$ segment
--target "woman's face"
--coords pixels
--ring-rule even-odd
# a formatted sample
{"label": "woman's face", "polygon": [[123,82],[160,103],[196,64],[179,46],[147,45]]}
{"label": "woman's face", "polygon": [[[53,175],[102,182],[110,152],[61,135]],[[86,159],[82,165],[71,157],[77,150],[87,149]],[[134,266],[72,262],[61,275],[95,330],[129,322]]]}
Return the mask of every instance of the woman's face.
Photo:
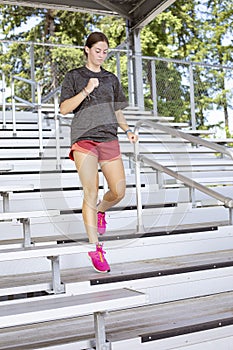
{"label": "woman's face", "polygon": [[108,53],[108,46],[106,42],[101,41],[96,43],[90,48],[89,49],[86,45],[85,50],[87,54],[87,60],[90,65],[99,66],[101,66],[106,58]]}

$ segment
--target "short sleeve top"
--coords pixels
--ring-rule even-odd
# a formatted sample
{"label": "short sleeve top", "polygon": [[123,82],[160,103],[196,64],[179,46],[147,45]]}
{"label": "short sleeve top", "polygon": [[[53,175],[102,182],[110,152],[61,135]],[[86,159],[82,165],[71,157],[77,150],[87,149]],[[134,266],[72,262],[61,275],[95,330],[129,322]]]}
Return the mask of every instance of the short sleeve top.
{"label": "short sleeve top", "polygon": [[117,138],[117,133],[118,125],[115,112],[128,106],[128,102],[122,88],[118,78],[112,73],[102,68],[100,72],[93,72],[85,67],[81,67],[72,70],[67,73],[64,79],[61,90],[60,103],[76,95],[86,87],[90,78],[98,78],[99,82],[99,86],[93,90],[89,97],[84,99],[82,103],[73,111],[74,115],[71,126],[71,145],[79,140],[87,139],[99,142],[111,141]]}

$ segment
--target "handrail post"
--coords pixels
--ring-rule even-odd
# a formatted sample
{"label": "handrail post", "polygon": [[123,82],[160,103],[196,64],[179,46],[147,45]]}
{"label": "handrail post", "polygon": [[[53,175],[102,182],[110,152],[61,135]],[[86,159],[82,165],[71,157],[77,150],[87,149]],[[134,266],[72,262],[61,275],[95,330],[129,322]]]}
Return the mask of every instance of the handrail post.
{"label": "handrail post", "polygon": [[39,138],[39,142],[40,156],[42,156],[44,151],[43,148],[43,141],[42,124],[42,111],[41,94],[41,88],[42,88],[40,83],[37,83],[37,104],[38,120],[38,124]]}
{"label": "handrail post", "polygon": [[3,71],[2,74],[2,90],[1,88],[2,96],[2,110],[3,120],[2,129],[6,129],[6,96],[5,98],[6,86],[5,75]]}
{"label": "handrail post", "polygon": [[231,206],[229,209],[229,224],[232,225],[233,223],[233,211]]}
{"label": "handrail post", "polygon": [[159,190],[160,189],[162,188],[163,184],[162,174],[161,171],[157,170],[156,173],[156,179]]}
{"label": "handrail post", "polygon": [[[140,169],[139,149],[139,141],[135,143],[134,144],[135,164],[135,173],[136,187],[136,191],[137,211],[137,232],[144,232],[144,229],[142,217],[142,205],[141,188]],[[136,126],[134,132],[137,136],[139,130]]]}
{"label": "handrail post", "polygon": [[12,115],[13,137],[15,137],[17,135],[16,130],[16,118],[15,101],[15,88],[14,77],[12,77],[11,82],[11,90],[12,106]]}
{"label": "handrail post", "polygon": [[57,170],[61,170],[61,163],[60,146],[60,120],[58,110],[59,112],[58,94],[56,93],[54,97],[55,118],[55,127],[56,145],[56,168]]}
{"label": "handrail post", "polygon": [[[135,172],[136,178],[137,204],[137,217],[138,229],[143,231],[142,218],[141,184],[140,183],[140,162],[146,163],[146,164],[151,166],[159,172],[162,172],[180,181],[189,187],[189,191],[190,199],[194,208],[196,206],[195,201],[195,192],[196,190],[206,194],[211,197],[216,199],[221,202],[225,208],[229,208],[229,222],[232,226],[233,222],[233,199],[225,196],[214,190],[197,182],[192,179],[181,174],[155,161],[150,159],[144,155],[139,155],[139,147],[138,142],[134,145],[134,149],[136,168]],[[178,131],[164,125],[150,121],[139,120],[134,127],[134,131],[137,136],[139,134],[139,130],[142,125],[152,128],[161,130],[167,132],[171,135],[183,137],[183,138],[195,143],[204,145],[205,146],[227,155],[233,159],[233,153],[229,150],[222,146],[216,145],[212,145],[211,142],[204,140],[199,140],[199,138],[189,135],[185,134],[184,132]]]}
{"label": "handrail post", "polygon": [[190,202],[192,203],[192,207],[195,208],[196,206],[195,192],[195,188],[189,188],[190,196]]}

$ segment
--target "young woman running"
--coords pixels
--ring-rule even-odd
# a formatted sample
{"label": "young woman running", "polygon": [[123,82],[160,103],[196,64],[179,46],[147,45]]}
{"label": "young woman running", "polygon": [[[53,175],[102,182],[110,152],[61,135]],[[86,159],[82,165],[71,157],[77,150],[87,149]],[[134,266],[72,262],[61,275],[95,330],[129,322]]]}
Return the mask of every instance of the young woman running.
{"label": "young woman running", "polygon": [[[129,127],[121,110],[129,105],[118,79],[114,74],[101,67],[107,56],[109,45],[107,37],[102,32],[93,32],[88,37],[85,44],[84,51],[86,58],[86,65],[72,70],[66,74],[62,87],[60,102],[60,111],[63,115],[74,112],[74,116],[71,126],[71,147],[69,155],[70,159],[74,160],[83,188],[84,197],[83,201],[82,212],[84,222],[90,245],[90,251],[88,254],[92,262],[94,268],[99,272],[110,272],[110,267],[104,255],[103,245],[98,242],[98,234],[104,234],[106,230],[105,212],[120,201],[124,197],[126,184],[123,163],[121,157],[117,134],[118,126],[125,132],[130,142],[133,143],[137,141],[137,137]],[[105,193],[101,202],[97,204],[99,183],[98,172],[98,164],[108,184],[108,191]]]}

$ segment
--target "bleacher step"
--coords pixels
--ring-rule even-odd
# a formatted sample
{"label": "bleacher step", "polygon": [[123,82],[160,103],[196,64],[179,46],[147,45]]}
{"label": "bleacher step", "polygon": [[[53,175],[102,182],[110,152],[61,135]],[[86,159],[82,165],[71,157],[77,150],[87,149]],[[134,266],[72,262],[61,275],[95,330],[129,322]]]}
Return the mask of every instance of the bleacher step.
{"label": "bleacher step", "polygon": [[[91,266],[76,269],[72,268],[61,271],[61,280],[65,288],[66,293],[76,295],[82,293],[90,293],[94,291],[107,290],[111,290],[117,288],[131,288],[142,291],[146,289],[152,303],[164,301],[164,295],[163,298],[161,294],[163,290],[166,296],[166,301],[171,300],[171,296],[165,293],[168,287],[173,289],[173,298],[179,299],[185,296],[190,297],[196,295],[196,291],[193,287],[198,284],[200,294],[211,294],[228,290],[231,283],[231,276],[233,268],[233,250],[220,251],[198,254],[183,255],[181,256],[142,260],[125,263],[119,263],[111,264],[111,272],[103,275],[95,272]],[[1,281],[0,295],[4,301],[4,296],[10,295],[14,295],[32,292],[45,292],[51,289],[51,274],[47,272],[36,274],[24,274],[20,275],[2,276]],[[185,286],[185,292],[179,290],[178,286]],[[206,280],[212,281],[209,285],[205,285]],[[222,283],[218,284],[221,279]]]}
{"label": "bleacher step", "polygon": [[126,308],[142,304],[145,304],[146,300],[145,295],[142,293],[127,289],[116,289],[116,290],[92,293],[88,295],[84,294],[77,296],[53,297],[42,297],[38,300],[30,299],[24,302],[8,303],[10,302],[3,302],[1,306],[0,323],[0,328],[13,327],[11,326],[24,325],[39,322],[43,322],[70,317],[77,317],[90,314],[97,312],[102,312],[110,310]]}
{"label": "bleacher step", "polygon": [[[163,350],[168,350],[172,349],[177,350],[189,350],[193,347],[199,350],[203,349],[203,341],[207,350],[218,349],[231,349],[233,346],[233,339],[232,335],[233,323],[232,304],[233,292],[227,292],[218,294],[154,305],[143,306],[126,310],[109,312],[106,316],[106,330],[107,340],[111,342],[111,349],[116,350],[126,350],[130,349],[139,350],[152,350],[156,349]],[[38,323],[22,327],[6,328],[0,331],[0,349],[3,350],[11,349],[18,350],[26,349],[31,350],[42,349],[63,349],[65,343],[68,349],[73,349],[77,350],[93,348],[94,328],[93,321],[91,316],[85,316],[81,318],[71,318],[52,322]]]}
{"label": "bleacher step", "polygon": [[[0,261],[1,272],[0,301],[0,321],[4,311],[10,316],[0,327],[0,350],[45,349],[57,350],[61,347],[78,350],[93,348],[94,330],[92,316],[72,318],[72,313],[67,314],[68,320],[49,321],[51,306],[49,301],[53,300],[51,282],[48,257],[54,254],[61,262],[62,295],[57,298],[58,302],[72,295],[78,315],[78,303],[82,294],[87,298],[93,293],[109,293],[111,299],[116,288],[130,288],[147,295],[150,306],[129,310],[125,313],[113,312],[109,314],[108,338],[112,343],[111,350],[155,350],[181,349],[186,350],[226,350],[226,345],[233,349],[233,315],[230,303],[233,299],[232,284],[233,259],[232,228],[229,224],[229,213],[224,207],[209,207],[216,204],[206,200],[202,194],[195,197],[195,203],[201,203],[201,208],[193,208],[187,196],[187,188],[162,189],[154,182],[156,177],[151,181],[152,169],[145,167],[141,169],[143,180],[142,198],[148,200],[143,209],[143,221],[145,232],[135,233],[137,212],[135,203],[129,197],[134,195],[135,175],[127,172],[127,194],[121,203],[107,213],[108,231],[102,238],[112,270],[109,274],[102,275],[95,272],[87,258],[87,237],[84,231],[80,205],[82,189],[78,189],[76,198],[67,191],[68,186],[80,186],[76,170],[67,164],[68,159],[70,128],[62,126],[60,136],[62,164],[62,172],[56,170],[56,153],[55,124],[53,120],[43,120],[44,129],[51,127],[51,131],[44,131],[44,156],[32,161],[25,158],[41,156],[36,127],[37,115],[20,113],[17,117],[17,137],[12,137],[10,129],[1,130],[2,142],[0,148],[2,163],[15,159],[14,170],[2,175],[3,185],[11,187],[20,177],[20,186],[33,182],[34,192],[11,194],[12,207],[17,211],[23,201],[23,195],[32,208],[46,204],[46,209],[61,206],[62,213],[50,221],[39,217],[32,220],[31,226],[34,246],[21,248],[21,231],[16,223],[1,223],[2,235]],[[209,174],[215,174],[211,181],[219,184],[219,178],[230,184],[232,161],[227,158],[218,158],[215,151],[202,147],[194,147],[189,142],[172,137],[157,129],[153,135],[148,129],[140,128],[140,151],[149,154],[162,164],[172,167],[201,182],[209,183]],[[128,160],[128,168],[134,163],[134,149],[121,130],[119,136],[123,158]],[[138,119],[154,119],[150,112],[128,110],[126,114],[132,129]],[[45,292],[45,308],[37,319],[36,310],[42,297],[24,298],[21,294]],[[26,325],[34,320],[30,316],[24,319],[23,305],[33,305],[35,325]],[[160,121],[167,125],[182,128],[187,124],[175,123],[166,119]],[[214,344],[218,336],[220,343],[210,349],[207,344]],[[19,123],[19,118],[26,119],[26,123]],[[226,191],[231,192],[231,186],[225,186]],[[231,339],[228,345],[224,333]],[[199,339],[206,341],[198,346]],[[7,120],[11,119],[11,114],[7,113]],[[168,176],[163,175],[165,185]],[[60,196],[54,193],[60,189]],[[60,241],[59,234],[65,238]],[[187,129],[187,133],[196,133]],[[205,209],[202,204],[209,204]],[[55,171],[49,171],[53,166]]]}

